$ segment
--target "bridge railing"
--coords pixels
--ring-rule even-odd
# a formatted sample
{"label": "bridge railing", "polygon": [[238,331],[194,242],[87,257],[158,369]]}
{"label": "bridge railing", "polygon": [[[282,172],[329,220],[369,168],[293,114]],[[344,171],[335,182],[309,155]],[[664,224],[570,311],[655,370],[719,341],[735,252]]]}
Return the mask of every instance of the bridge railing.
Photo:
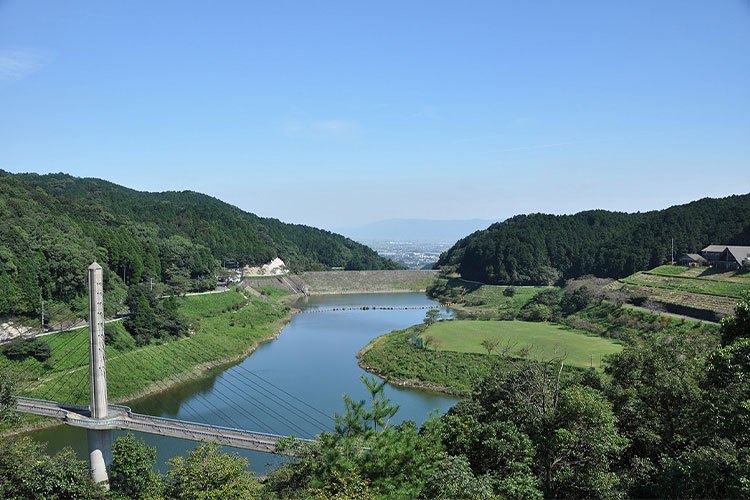
{"label": "bridge railing", "polygon": [[[229,432],[240,435],[254,437],[261,437],[276,440],[288,437],[281,435],[261,432],[251,431],[235,428],[219,426],[164,417],[160,417],[140,414],[136,413],[130,413],[131,418],[141,418],[145,420],[160,421],[176,425],[189,426],[195,428],[200,428],[210,430],[215,430]],[[312,442],[314,440],[302,438],[296,438],[300,441]]]}
{"label": "bridge railing", "polygon": [[203,431],[190,428],[195,426],[194,422],[187,426],[173,426],[162,425],[141,421],[128,420],[127,427],[133,430],[135,426],[146,432],[159,433],[154,431],[158,429],[169,432],[180,431],[190,435],[194,441],[197,436],[203,436],[207,438],[230,444],[240,442],[251,444],[256,448],[263,448],[269,451],[275,451],[275,440],[271,442],[245,437],[239,436],[236,429],[232,429],[234,435],[227,435],[220,432]]}
{"label": "bridge railing", "polygon": [[[116,428],[134,430],[159,434],[176,434],[191,439],[200,441],[202,438],[232,445],[244,444],[253,448],[276,452],[275,442],[287,436],[181,420],[165,417],[159,417],[135,413],[127,406],[117,405],[108,405],[112,409],[118,411],[119,415],[100,420],[79,416],[73,413],[74,409],[88,411],[89,407],[80,405],[62,405],[58,402],[31,398],[16,397],[17,406],[23,407],[29,412],[59,418],[67,424],[87,428]],[[311,442],[314,440],[302,438],[295,438],[302,442]],[[127,414],[127,418],[121,417]]]}

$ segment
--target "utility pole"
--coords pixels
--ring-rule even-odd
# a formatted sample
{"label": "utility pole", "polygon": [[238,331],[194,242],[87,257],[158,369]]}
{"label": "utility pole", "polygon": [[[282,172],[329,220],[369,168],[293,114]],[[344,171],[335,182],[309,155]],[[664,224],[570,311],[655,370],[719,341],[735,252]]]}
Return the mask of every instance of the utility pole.
{"label": "utility pole", "polygon": [[44,327],[45,311],[44,306],[45,308],[45,303],[43,299],[41,301],[41,330],[44,331]]}
{"label": "utility pole", "polygon": [[150,278],[150,291],[153,291],[153,278]]}
{"label": "utility pole", "polygon": [[674,260],[674,240],[672,237],[671,242],[671,260],[670,264],[672,264],[673,265],[675,261]]}
{"label": "utility pole", "polygon": [[[103,300],[103,276],[102,267],[94,261],[88,270],[89,316],[90,350],[90,388],[91,394],[90,415],[91,419],[106,419],[108,415],[107,383],[106,378],[105,348]],[[90,466],[93,480],[108,489],[108,475],[107,468],[112,462],[112,430],[105,430],[87,429]]]}

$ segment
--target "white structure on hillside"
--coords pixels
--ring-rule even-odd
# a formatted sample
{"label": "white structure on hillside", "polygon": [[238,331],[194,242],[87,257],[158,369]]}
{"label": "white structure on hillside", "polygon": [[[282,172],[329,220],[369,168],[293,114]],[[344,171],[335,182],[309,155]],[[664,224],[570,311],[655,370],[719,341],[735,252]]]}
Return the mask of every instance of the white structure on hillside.
{"label": "white structure on hillside", "polygon": [[277,257],[270,262],[259,267],[255,267],[245,266],[242,273],[243,276],[275,276],[287,274],[289,272],[283,260]]}

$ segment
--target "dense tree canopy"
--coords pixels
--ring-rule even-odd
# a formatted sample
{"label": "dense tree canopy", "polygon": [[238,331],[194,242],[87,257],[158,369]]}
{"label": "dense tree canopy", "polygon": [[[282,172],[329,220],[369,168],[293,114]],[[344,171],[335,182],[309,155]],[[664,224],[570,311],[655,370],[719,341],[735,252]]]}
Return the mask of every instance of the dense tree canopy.
{"label": "dense tree canopy", "polygon": [[0,170],[0,289],[0,314],[39,316],[43,300],[50,307],[55,303],[65,304],[71,314],[86,315],[85,274],[87,266],[96,259],[104,268],[106,313],[112,315],[121,304],[127,286],[142,282],[162,282],[180,292],[206,290],[215,286],[214,271],[222,261],[237,265],[266,263],[278,255],[294,270],[323,269],[333,267],[352,269],[385,269],[398,267],[395,263],[380,257],[368,247],[327,231],[255,216],[212,197],[193,192],[146,193],[133,190],[102,180],[77,178],[63,174],[11,174]]}
{"label": "dense tree canopy", "polygon": [[560,280],[591,274],[602,277],[618,278],[663,264],[670,259],[672,237],[675,245],[675,258],[684,253],[694,253],[710,244],[750,244],[750,194],[719,199],[705,199],[659,211],[630,214],[600,210],[581,212],[574,215],[553,215],[541,214],[519,215],[467,236],[442,255],[437,265],[455,265],[463,277],[488,283],[547,284]]}

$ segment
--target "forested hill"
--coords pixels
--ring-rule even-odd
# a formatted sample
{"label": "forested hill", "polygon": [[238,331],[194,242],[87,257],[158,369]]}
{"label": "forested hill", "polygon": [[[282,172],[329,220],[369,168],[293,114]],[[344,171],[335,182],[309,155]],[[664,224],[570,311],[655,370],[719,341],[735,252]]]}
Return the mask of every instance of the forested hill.
{"label": "forested hill", "polygon": [[353,269],[386,269],[399,267],[394,262],[381,258],[370,248],[337,234],[303,225],[287,224],[275,219],[258,217],[207,195],[193,192],[146,193],[133,190],[99,179],[82,179],[63,174],[12,174],[0,171],[0,314],[37,314],[41,300],[59,301],[73,305],[85,293],[83,277],[87,266],[95,259],[103,265],[109,283],[108,290],[124,289],[125,285],[153,278],[183,290],[207,288],[214,283],[214,270],[220,261],[233,261],[240,265],[265,263],[278,256],[294,270],[318,270],[334,267]]}
{"label": "forested hill", "polygon": [[696,253],[709,244],[750,245],[750,195],[736,195],[719,199],[707,198],[663,210],[632,214],[599,210],[581,212],[573,215],[555,215],[541,214],[519,215],[463,238],[441,256],[437,266],[454,265],[464,278],[490,283],[527,284],[544,284],[588,274],[604,277],[620,278],[638,271],[655,267],[668,261],[671,254],[671,239],[674,238],[675,259],[687,252]]}

